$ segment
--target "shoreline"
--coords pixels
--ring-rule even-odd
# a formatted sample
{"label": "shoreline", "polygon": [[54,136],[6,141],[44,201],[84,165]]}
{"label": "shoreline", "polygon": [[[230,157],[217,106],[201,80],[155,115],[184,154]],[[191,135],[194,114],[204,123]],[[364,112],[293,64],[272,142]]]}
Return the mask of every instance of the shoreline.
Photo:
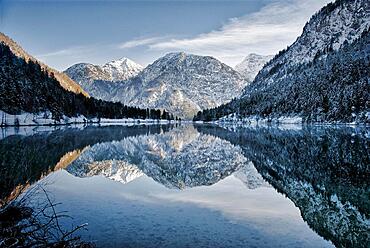
{"label": "shoreline", "polygon": [[21,127],[51,127],[62,126],[81,125],[115,125],[115,124],[120,125],[124,124],[133,125],[157,124],[170,124],[183,123],[187,123],[187,121],[177,121],[159,120],[149,121],[142,119],[135,119],[132,121],[120,121],[120,119],[115,120],[117,121],[99,121],[75,122],[61,123],[57,123],[37,124],[38,123],[30,124],[21,124],[17,125],[13,124],[5,124],[7,125],[0,124],[0,128]]}

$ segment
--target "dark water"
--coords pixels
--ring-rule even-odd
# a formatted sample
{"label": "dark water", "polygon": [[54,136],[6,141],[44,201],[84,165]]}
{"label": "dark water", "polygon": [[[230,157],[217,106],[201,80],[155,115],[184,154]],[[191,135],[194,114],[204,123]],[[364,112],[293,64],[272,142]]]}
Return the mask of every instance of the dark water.
{"label": "dark water", "polygon": [[[84,127],[66,128],[59,130],[48,129],[30,130],[2,130],[3,137],[0,141],[1,176],[0,183],[2,203],[8,202],[38,185],[42,185],[54,200],[61,203],[57,208],[61,211],[67,211],[72,218],[60,220],[64,228],[88,222],[88,230],[79,232],[83,240],[92,241],[99,247],[333,247],[369,247],[370,216],[370,130],[365,128],[331,127],[228,127],[183,125],[179,126]],[[32,196],[43,199],[42,193]]]}

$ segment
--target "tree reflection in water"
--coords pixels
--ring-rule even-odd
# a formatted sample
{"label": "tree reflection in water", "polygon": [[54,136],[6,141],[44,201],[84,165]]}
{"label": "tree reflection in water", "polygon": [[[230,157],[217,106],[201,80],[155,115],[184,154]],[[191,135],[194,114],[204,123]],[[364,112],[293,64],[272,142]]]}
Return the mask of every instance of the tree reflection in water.
{"label": "tree reflection in water", "polygon": [[10,136],[0,141],[1,173],[1,198],[3,204],[17,197],[27,187],[52,171],[63,168],[73,175],[80,177],[89,177],[95,175],[102,175],[122,183],[126,183],[144,174],[169,188],[181,189],[214,184],[233,174],[251,188],[270,185],[290,199],[300,209],[302,217],[314,231],[326,239],[331,241],[338,247],[369,247],[370,182],[369,131],[365,128],[356,129],[343,127],[314,127],[306,126],[298,130],[284,129],[276,127],[222,127],[210,125],[184,125],[179,127],[167,126],[101,127],[92,127],[81,129],[71,129],[29,136],[30,137]]}

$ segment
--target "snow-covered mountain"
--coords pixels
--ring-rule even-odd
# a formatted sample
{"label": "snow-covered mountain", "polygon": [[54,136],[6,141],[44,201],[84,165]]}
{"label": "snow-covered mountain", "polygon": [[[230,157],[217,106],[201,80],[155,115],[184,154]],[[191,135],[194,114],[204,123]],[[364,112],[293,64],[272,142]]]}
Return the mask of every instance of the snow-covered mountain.
{"label": "snow-covered mountain", "polygon": [[80,167],[75,167],[75,170],[73,170],[73,175],[80,177],[103,176],[112,180],[125,184],[130,182],[142,176],[143,174],[140,169],[136,166],[128,163],[124,161],[116,160],[112,160],[94,161],[90,163],[87,163]]}
{"label": "snow-covered mountain", "polygon": [[313,61],[318,52],[324,53],[328,50],[332,49],[337,50],[345,43],[352,43],[361,36],[362,32],[369,28],[370,24],[370,2],[367,0],[337,0],[336,2],[330,3],[319,11],[317,14],[313,15],[309,21],[305,26],[301,35],[287,50],[282,52],[266,66],[261,70],[265,73],[270,72],[272,68],[273,68],[280,64],[285,68],[292,65],[305,63]]}
{"label": "snow-covered mountain", "polygon": [[240,95],[245,83],[242,77],[230,67],[224,64],[212,57],[206,56],[199,56],[182,53],[170,53],[159,59],[144,69],[137,77],[132,79],[117,91],[113,99],[124,102],[125,104],[137,106],[144,108],[159,108],[166,109],[167,111],[183,118],[191,118],[200,110],[217,106],[227,102]]}
{"label": "snow-covered mountain", "polygon": [[247,55],[242,62],[236,65],[234,69],[240,73],[247,81],[252,82],[258,73],[269,60],[273,58],[273,56],[271,55],[261,55],[252,53],[252,54]]}
{"label": "snow-covered mountain", "polygon": [[[368,68],[369,50],[368,46],[370,22],[370,2],[366,0],[338,0],[327,5],[311,18],[305,26],[301,35],[290,47],[276,55],[274,59],[270,60],[257,76],[254,82],[249,85],[244,92],[242,102],[256,112],[288,113],[295,115],[305,113],[305,119],[317,121],[329,121],[340,120],[348,122],[354,121],[351,116],[358,116],[360,121],[364,121],[369,110],[368,104],[361,100],[369,98],[368,83],[369,71],[361,68]],[[257,100],[254,107],[251,103],[255,99],[263,99],[264,102]],[[352,92],[361,92],[355,97]]]}
{"label": "snow-covered mountain", "polygon": [[305,26],[301,35],[290,47],[276,55],[262,70],[256,81],[259,83],[268,83],[279,78],[273,78],[280,71],[287,71],[290,66],[311,62],[314,60],[315,56],[325,55],[330,49],[338,50],[344,44],[350,44],[361,36],[363,32],[369,28],[370,24],[370,2],[366,0],[338,0],[333,3],[330,3],[313,16]]}
{"label": "snow-covered mountain", "polygon": [[99,99],[108,99],[111,93],[116,88],[115,82],[110,81],[111,75],[109,71],[104,70],[102,66],[85,63],[81,63],[71,66],[64,72],[68,75],[93,97]]}
{"label": "snow-covered mountain", "polygon": [[[120,62],[112,62],[100,67],[86,64],[73,66],[65,72],[82,85],[93,97],[105,100],[118,101],[131,106],[136,106],[144,108],[154,108],[163,109],[177,116],[190,119],[200,110],[215,107],[227,102],[240,95],[245,85],[245,81],[236,71],[212,57],[181,53],[170,53],[152,63],[148,66],[136,76],[124,81],[112,83],[112,75],[116,75],[115,68],[120,67]],[[136,68],[135,74],[140,68]]]}
{"label": "snow-covered mountain", "polygon": [[68,75],[75,81],[79,83],[82,87],[84,87],[95,80],[109,80],[110,78],[109,72],[106,72],[102,67],[102,66],[90,64],[91,63],[78,63],[68,68],[65,72]]}

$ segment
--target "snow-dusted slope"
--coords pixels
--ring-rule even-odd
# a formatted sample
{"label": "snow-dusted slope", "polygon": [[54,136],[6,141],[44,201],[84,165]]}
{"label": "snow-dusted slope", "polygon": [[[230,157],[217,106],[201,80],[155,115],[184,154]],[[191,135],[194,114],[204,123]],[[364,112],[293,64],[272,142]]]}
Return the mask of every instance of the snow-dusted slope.
{"label": "snow-dusted slope", "polygon": [[240,63],[236,65],[234,69],[240,73],[247,81],[252,82],[258,73],[269,60],[273,58],[273,56],[271,55],[260,55],[252,53],[245,57],[245,59]]}
{"label": "snow-dusted slope", "polygon": [[244,80],[236,71],[212,57],[188,54],[182,53],[170,53],[159,59],[147,67],[135,78],[118,89],[113,99],[117,101],[121,101],[127,104],[147,108],[161,108],[183,118],[192,118],[194,114],[203,109],[215,107],[229,101],[233,98],[239,96],[244,85]]}
{"label": "snow-dusted slope", "polygon": [[337,50],[345,43],[351,43],[361,36],[364,30],[368,29],[370,25],[370,2],[367,0],[338,0],[328,5],[315,14],[305,26],[302,34],[287,50],[280,53],[261,70],[261,74],[257,79],[258,81],[265,80],[271,81],[271,75],[278,73],[274,68],[279,68],[279,70],[283,70],[293,65],[312,61],[318,53],[325,54],[326,51],[332,49]]}
{"label": "snow-dusted slope", "polygon": [[116,87],[115,82],[111,81],[111,74],[103,69],[102,66],[95,65],[87,63],[81,63],[71,66],[64,72],[68,75],[80,85],[85,90],[93,97],[99,99],[109,99],[109,97]]}
{"label": "snow-dusted slope", "polygon": [[102,66],[90,64],[91,63],[78,63],[68,68],[65,72],[68,75],[81,85],[83,86],[87,85],[88,82],[92,82],[95,80],[110,80],[110,74],[103,69]]}

